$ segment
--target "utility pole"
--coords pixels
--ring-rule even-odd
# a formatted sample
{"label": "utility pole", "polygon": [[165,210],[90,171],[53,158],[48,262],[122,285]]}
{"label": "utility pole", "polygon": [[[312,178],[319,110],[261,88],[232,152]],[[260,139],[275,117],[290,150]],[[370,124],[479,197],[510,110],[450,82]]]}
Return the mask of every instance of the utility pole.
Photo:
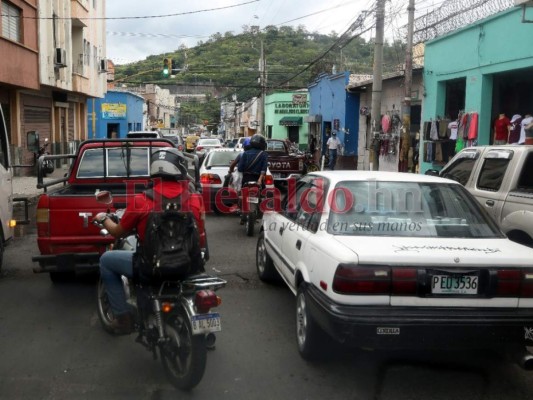
{"label": "utility pole", "polygon": [[257,133],[264,135],[265,127],[265,107],[266,85],[266,64],[264,54],[264,43],[261,39],[261,47],[259,64],[260,80],[261,92],[259,106],[258,114],[259,118],[259,124],[257,127]]}
{"label": "utility pole", "polygon": [[410,116],[411,112],[412,75],[413,69],[413,38],[414,24],[415,0],[409,0],[409,4],[407,9],[408,13],[408,22],[407,43],[404,75],[405,79],[405,93],[404,100],[402,104],[402,129],[401,142],[400,157],[401,167],[400,172],[407,172],[408,164],[408,157],[411,139],[410,136],[410,130],[411,120]]}
{"label": "utility pole", "polygon": [[379,140],[378,140],[381,129],[381,111],[382,89],[383,61],[384,24],[385,10],[385,0],[377,0],[376,13],[376,33],[374,49],[374,57],[373,76],[372,93],[371,116],[372,118],[370,131],[367,137],[367,147],[370,151],[369,158],[369,170],[379,170]]}

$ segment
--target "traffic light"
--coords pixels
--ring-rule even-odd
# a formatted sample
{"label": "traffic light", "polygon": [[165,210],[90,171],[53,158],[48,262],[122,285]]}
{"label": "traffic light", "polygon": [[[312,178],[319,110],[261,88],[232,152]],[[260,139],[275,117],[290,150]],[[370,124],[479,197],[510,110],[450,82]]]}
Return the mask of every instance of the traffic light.
{"label": "traffic light", "polygon": [[163,61],[163,68],[162,72],[164,77],[169,77],[172,71],[172,60],[169,58],[165,58]]}

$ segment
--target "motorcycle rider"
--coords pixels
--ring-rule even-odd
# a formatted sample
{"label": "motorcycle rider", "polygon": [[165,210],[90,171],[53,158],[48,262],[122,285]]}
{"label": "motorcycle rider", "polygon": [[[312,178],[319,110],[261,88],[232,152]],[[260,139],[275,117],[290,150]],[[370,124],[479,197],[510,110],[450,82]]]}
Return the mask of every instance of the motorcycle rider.
{"label": "motorcycle rider", "polygon": [[[156,199],[163,197],[170,198],[180,197],[181,209],[192,212],[198,226],[204,226],[201,217],[204,209],[201,196],[191,196],[188,176],[183,157],[177,149],[167,148],[154,152],[151,157],[150,174],[154,184],[152,188],[154,194],[153,200],[144,193],[136,194],[133,199],[129,201],[120,222],[116,223],[103,212],[97,214],[95,218],[114,238],[125,237],[133,232],[137,233],[140,246],[143,244],[147,218],[150,212],[157,207]],[[100,273],[114,317],[112,328],[115,334],[128,334],[133,332],[134,320],[127,302],[121,279],[121,275],[132,277],[133,273],[133,251],[123,250],[106,251],[100,258]]]}
{"label": "motorcycle rider", "polygon": [[[268,166],[268,155],[265,151],[267,147],[266,139],[260,134],[254,134],[250,140],[250,148],[242,153],[237,166],[239,172],[243,173],[242,182],[242,188],[246,183],[256,181],[260,187],[262,187]],[[240,222],[241,226],[245,223],[246,215],[242,212]]]}
{"label": "motorcycle rider", "polygon": [[265,177],[268,165],[268,155],[265,151],[267,147],[266,139],[260,134],[254,134],[250,140],[250,149],[245,151],[240,158],[238,162],[238,171],[243,173],[243,186],[246,182],[255,181],[261,186]]}

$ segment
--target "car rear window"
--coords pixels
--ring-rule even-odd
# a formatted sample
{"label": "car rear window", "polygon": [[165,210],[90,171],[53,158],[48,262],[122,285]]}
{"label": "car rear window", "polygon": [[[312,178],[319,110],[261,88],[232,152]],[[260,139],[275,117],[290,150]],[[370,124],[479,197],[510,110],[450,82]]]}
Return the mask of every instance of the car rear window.
{"label": "car rear window", "polygon": [[233,151],[218,151],[214,152],[211,152],[205,166],[211,167],[224,166],[229,166],[232,161],[234,161],[237,156],[241,152]]}
{"label": "car rear window", "polygon": [[329,199],[331,209],[328,220],[328,232],[335,235],[372,236],[425,237],[490,238],[504,237],[496,224],[479,205],[475,199],[459,184],[403,182],[347,181],[338,184]]}
{"label": "car rear window", "polygon": [[285,152],[285,147],[283,143],[279,141],[267,141],[267,151],[278,152]]}
{"label": "car rear window", "polygon": [[214,146],[221,145],[220,141],[217,139],[201,139],[198,143],[198,145],[207,146]]}
{"label": "car rear window", "polygon": [[[101,148],[95,149],[88,149],[84,151],[77,172],[77,178],[89,178],[147,176],[149,175],[149,151],[148,147],[127,148],[122,147],[120,148],[106,148],[105,151]],[[153,152],[160,148],[152,148]],[[106,158],[104,164],[104,153]]]}

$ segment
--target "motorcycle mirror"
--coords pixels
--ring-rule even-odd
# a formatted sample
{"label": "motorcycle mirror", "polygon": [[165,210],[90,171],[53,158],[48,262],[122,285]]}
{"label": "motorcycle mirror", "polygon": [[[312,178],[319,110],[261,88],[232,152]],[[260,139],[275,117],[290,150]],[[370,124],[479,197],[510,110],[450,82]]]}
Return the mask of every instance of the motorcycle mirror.
{"label": "motorcycle mirror", "polygon": [[112,196],[111,192],[107,191],[101,191],[97,193],[96,193],[95,197],[96,197],[97,202],[103,204],[111,204],[113,199],[112,200]]}

